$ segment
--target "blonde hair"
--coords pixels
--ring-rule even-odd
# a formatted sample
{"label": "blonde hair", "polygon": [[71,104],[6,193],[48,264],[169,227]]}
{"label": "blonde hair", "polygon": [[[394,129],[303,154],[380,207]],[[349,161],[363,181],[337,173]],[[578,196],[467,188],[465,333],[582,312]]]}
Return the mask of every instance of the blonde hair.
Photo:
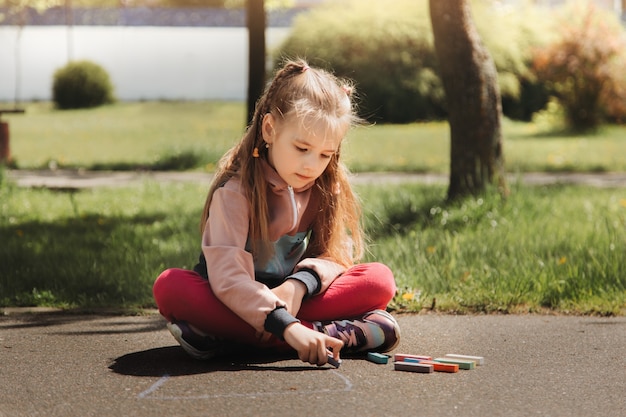
{"label": "blonde hair", "polygon": [[[329,135],[344,135],[351,126],[359,122],[351,98],[353,88],[349,82],[338,78],[326,70],[311,67],[303,60],[289,60],[276,73],[256,105],[252,121],[242,139],[221,158],[206,200],[201,223],[204,229],[209,215],[209,207],[215,190],[234,177],[239,178],[249,203],[250,222],[249,233],[253,256],[257,259],[269,259],[272,251],[268,228],[267,183],[263,174],[260,159],[266,157],[267,150],[264,145],[261,129],[264,116],[269,113],[281,120],[293,116],[303,123],[323,121]],[[361,209],[360,204],[349,183],[348,170],[340,160],[340,146],[332,157],[326,169],[316,181],[312,192],[318,193],[320,204],[312,225],[312,237],[305,257],[328,257],[346,266],[353,264],[363,255],[363,235],[361,225]]]}

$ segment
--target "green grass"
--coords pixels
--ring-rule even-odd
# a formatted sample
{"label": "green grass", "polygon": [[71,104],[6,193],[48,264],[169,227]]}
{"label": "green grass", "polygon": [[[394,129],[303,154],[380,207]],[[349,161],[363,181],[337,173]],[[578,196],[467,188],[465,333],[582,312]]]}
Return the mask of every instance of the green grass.
{"label": "green grass", "polygon": [[51,162],[59,167],[77,167],[103,169],[149,168],[177,155],[198,154],[197,167],[212,170],[211,163],[217,161],[224,151],[239,139],[244,131],[245,109],[240,102],[134,102],[123,103],[86,110],[55,111],[50,103],[33,103],[26,106],[26,114],[2,117],[10,122],[12,156],[19,168],[47,168]]}
{"label": "green grass", "polygon": [[[365,224],[372,243],[366,260],[380,260],[393,267],[400,290],[391,307],[404,312],[433,308],[448,312],[539,312],[547,310],[565,313],[613,315],[626,315],[626,195],[623,189],[601,189],[573,186],[528,187],[511,183],[512,194],[505,202],[496,194],[445,205],[445,186],[409,185],[358,186],[364,201]],[[101,188],[70,192],[19,188],[7,183],[0,168],[0,306],[123,307],[154,307],[150,286],[159,272],[168,267],[192,268],[199,253],[198,223],[208,184],[161,184],[153,182],[122,188]],[[11,147],[15,165],[20,168],[63,167],[95,169],[190,169],[211,171],[218,157],[244,133],[244,103],[145,102],[117,104],[89,110],[56,111],[47,103],[29,103],[25,115],[4,115],[11,128]],[[504,148],[508,171],[626,171],[626,127],[610,126],[591,136],[573,136],[545,129],[542,124],[504,121]],[[448,172],[449,157],[448,125],[442,122],[419,124],[366,126],[353,130],[345,144],[345,158],[353,171],[381,171]]]}
{"label": "green grass", "polygon": [[[451,205],[444,205],[445,187],[414,184],[357,187],[366,208],[365,224],[372,243],[366,260],[380,260],[394,269],[400,291],[391,307],[401,311],[417,311],[434,306],[440,312],[541,312],[547,310],[580,314],[621,315],[626,313],[626,200],[624,189],[601,189],[571,186],[529,187],[514,184],[511,196],[505,202],[496,196],[470,199]],[[5,184],[0,190],[0,306],[39,305],[91,308],[98,307],[154,307],[151,286],[158,273],[168,267],[192,268],[199,253],[198,222],[208,184],[163,184],[147,182],[140,185],[124,188],[101,188],[70,193],[38,189],[24,189]]]}
{"label": "green grass", "polygon": [[[245,104],[238,102],[135,102],[118,104],[87,110],[56,111],[49,103],[32,103],[27,105],[25,115],[3,115],[10,124],[12,157],[18,168],[46,168],[50,165],[61,167],[96,169],[190,169],[211,171],[222,153],[240,138],[244,130]],[[504,150],[507,169],[511,172],[538,171],[582,171],[593,172],[626,171],[626,126],[612,126],[604,128],[597,134],[573,136],[548,130],[542,123],[521,123],[504,120]],[[358,128],[350,132],[344,151],[347,163],[353,171],[376,171],[449,172],[449,130],[446,122],[400,125],[378,125]]]}

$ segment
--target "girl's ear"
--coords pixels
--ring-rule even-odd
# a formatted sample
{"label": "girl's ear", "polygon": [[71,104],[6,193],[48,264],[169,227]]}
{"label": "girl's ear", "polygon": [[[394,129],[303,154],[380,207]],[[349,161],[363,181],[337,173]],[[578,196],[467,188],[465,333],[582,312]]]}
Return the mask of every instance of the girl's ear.
{"label": "girl's ear", "polygon": [[262,122],[262,135],[265,142],[269,144],[273,142],[276,132],[274,127],[275,123],[275,119],[271,113],[268,113],[264,115]]}

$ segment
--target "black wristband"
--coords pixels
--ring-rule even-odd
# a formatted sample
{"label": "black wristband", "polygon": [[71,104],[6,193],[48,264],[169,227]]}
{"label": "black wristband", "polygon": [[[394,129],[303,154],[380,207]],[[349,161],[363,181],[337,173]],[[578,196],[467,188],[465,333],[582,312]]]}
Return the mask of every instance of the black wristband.
{"label": "black wristband", "polygon": [[299,323],[300,321],[289,313],[284,307],[279,307],[269,313],[264,324],[265,330],[271,333],[282,340],[284,340],[284,332],[287,326],[293,323],[297,322]]}
{"label": "black wristband", "polygon": [[320,291],[321,287],[321,280],[319,276],[316,271],[307,268],[303,268],[285,278],[288,279],[294,279],[299,281],[303,283],[307,288],[307,292],[303,299],[307,299],[316,294]]}

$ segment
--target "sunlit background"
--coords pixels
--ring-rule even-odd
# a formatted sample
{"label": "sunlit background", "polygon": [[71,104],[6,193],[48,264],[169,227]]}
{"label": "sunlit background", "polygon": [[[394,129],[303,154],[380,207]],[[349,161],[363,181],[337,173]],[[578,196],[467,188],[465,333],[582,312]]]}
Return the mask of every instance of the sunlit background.
{"label": "sunlit background", "polygon": [[[164,99],[187,100],[245,100],[247,75],[247,31],[242,0],[211,1],[187,0],[6,0],[0,11],[0,43],[1,47],[0,72],[0,101],[8,102],[17,101],[50,100],[53,72],[71,60],[89,59],[104,67],[110,75],[118,99],[127,101]],[[274,1],[266,0],[268,18],[266,37],[269,68],[275,50],[289,35],[294,17],[317,7],[323,7],[323,0],[292,0]],[[626,0],[594,0],[597,5],[621,17],[626,16]],[[527,2],[520,0],[492,1],[493,7],[515,7]],[[565,0],[538,0],[532,2],[541,7],[555,7]],[[212,5],[220,7],[199,7]]]}

